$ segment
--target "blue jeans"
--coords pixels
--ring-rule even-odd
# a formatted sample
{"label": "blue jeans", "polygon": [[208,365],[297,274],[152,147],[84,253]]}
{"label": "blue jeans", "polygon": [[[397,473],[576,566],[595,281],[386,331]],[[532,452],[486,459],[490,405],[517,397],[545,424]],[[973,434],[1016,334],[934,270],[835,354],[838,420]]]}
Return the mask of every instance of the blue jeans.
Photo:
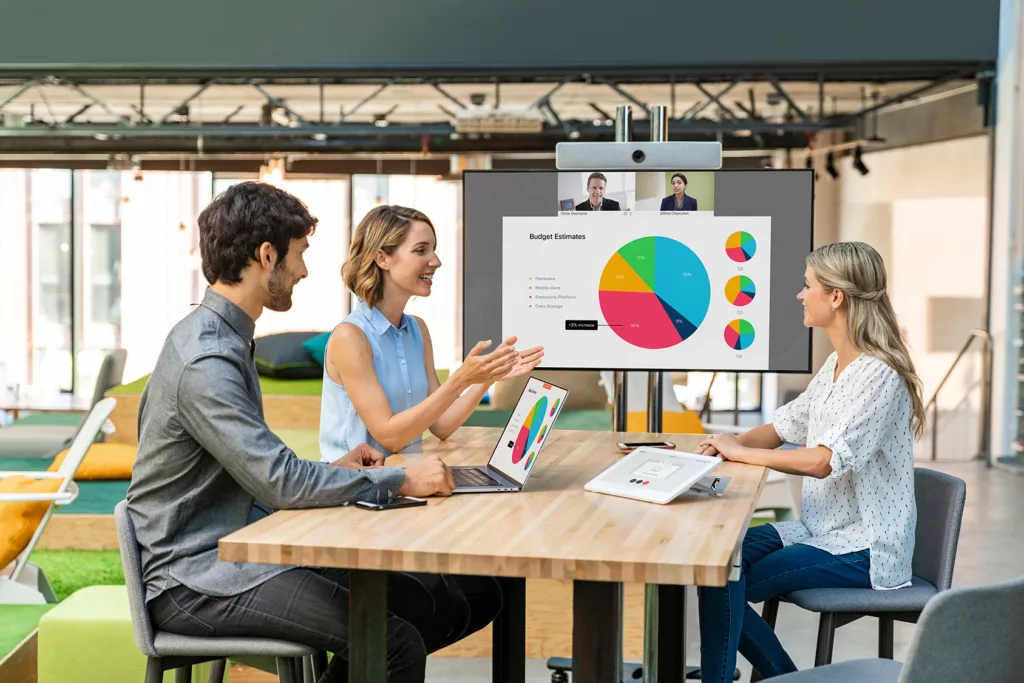
{"label": "blue jeans", "polygon": [[724,683],[732,680],[738,651],[766,678],[796,671],[796,667],[773,631],[764,620],[748,603],[758,603],[802,589],[817,588],[870,588],[870,550],[838,555],[833,555],[825,551],[802,544],[795,544],[785,548],[776,530],[768,524],[748,529],[742,547],[741,578],[725,587],[698,587],[702,683]]}

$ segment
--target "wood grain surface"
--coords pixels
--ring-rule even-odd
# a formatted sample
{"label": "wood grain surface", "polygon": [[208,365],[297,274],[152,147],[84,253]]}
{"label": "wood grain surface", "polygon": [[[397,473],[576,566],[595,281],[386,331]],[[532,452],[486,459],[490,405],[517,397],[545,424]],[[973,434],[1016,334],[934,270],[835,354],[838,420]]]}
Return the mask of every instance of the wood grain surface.
{"label": "wood grain surface", "polygon": [[[378,512],[349,507],[279,512],[220,540],[220,558],[228,561],[575,580],[723,586],[767,475],[764,468],[725,462],[714,473],[732,478],[725,495],[718,498],[685,494],[666,506],[584,491],[583,484],[623,457],[614,444],[623,440],[672,440],[680,450],[692,450],[703,436],[553,430],[524,490],[519,493],[473,494],[431,499],[429,506]],[[486,463],[501,429],[463,428],[445,442],[428,438],[415,452],[389,458],[388,464],[407,464],[426,453],[436,454],[451,465]]]}

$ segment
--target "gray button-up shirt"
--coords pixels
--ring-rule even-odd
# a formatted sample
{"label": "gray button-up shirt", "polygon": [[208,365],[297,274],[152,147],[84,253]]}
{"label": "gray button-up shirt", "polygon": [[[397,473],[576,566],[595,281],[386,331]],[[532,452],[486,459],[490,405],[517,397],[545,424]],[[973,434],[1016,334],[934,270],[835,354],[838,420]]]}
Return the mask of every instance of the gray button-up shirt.
{"label": "gray button-up shirt", "polygon": [[397,468],[353,470],[300,459],[266,426],[261,392],[253,358],[255,322],[241,309],[209,288],[202,303],[171,330],[140,400],[138,421],[139,447],[127,498],[141,551],[143,576],[149,601],[178,584],[210,596],[231,596],[243,592],[292,567],[218,561],[218,541],[261,515],[257,501],[273,509],[328,507],[361,500],[377,500],[396,495],[404,482],[404,471]]}

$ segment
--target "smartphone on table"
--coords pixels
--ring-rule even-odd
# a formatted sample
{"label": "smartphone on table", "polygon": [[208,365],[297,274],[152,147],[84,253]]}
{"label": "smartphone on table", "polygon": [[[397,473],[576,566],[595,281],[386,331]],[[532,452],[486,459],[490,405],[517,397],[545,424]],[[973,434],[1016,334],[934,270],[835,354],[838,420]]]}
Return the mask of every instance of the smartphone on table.
{"label": "smartphone on table", "polygon": [[365,509],[378,511],[426,505],[428,500],[409,496],[400,496],[381,502],[358,501],[354,505]]}
{"label": "smartphone on table", "polygon": [[653,442],[619,442],[617,445],[620,450],[624,452],[630,452],[638,448],[643,447],[661,448],[671,450],[677,448],[674,443],[667,441],[655,441]]}

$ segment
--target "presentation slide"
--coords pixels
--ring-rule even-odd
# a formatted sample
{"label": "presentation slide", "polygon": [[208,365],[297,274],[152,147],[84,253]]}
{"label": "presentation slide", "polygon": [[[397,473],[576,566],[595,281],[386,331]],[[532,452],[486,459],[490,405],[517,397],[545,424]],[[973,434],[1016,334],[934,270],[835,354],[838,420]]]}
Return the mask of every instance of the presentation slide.
{"label": "presentation slide", "polygon": [[535,461],[549,430],[555,421],[567,395],[567,391],[531,377],[528,382],[520,399],[493,453],[489,463],[510,478],[522,484]]}
{"label": "presentation slide", "polygon": [[760,369],[769,365],[770,314],[771,217],[725,217],[702,213],[680,216],[608,213],[587,217],[504,217],[502,247],[502,336],[519,336],[518,347],[545,346],[545,364],[554,367],[600,367],[612,364],[623,369]]}

